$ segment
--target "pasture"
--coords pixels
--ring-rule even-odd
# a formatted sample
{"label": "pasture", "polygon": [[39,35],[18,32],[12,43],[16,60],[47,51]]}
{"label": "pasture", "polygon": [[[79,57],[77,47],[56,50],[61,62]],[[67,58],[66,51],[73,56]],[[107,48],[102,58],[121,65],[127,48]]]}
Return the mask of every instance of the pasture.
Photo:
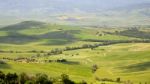
{"label": "pasture", "polygon": [[[2,61],[4,58],[8,58],[4,60],[7,64],[0,64],[0,70],[6,73],[10,72],[14,72],[19,73],[25,72],[28,74],[33,75],[37,73],[44,73],[52,77],[56,77],[63,73],[69,75],[71,79],[78,82],[84,80],[89,83],[98,84],[100,83],[102,79],[106,79],[117,80],[118,77],[122,81],[131,81],[135,84],[139,84],[140,82],[145,83],[145,82],[150,83],[150,54],[149,55],[150,49],[150,43],[121,43],[97,47],[93,49],[92,48],[88,48],[69,50],[65,51],[65,50],[61,53],[57,54],[43,55],[47,53],[56,48],[60,49],[64,49],[67,47],[79,47],[87,44],[91,45],[103,43],[104,42],[96,42],[84,41],[88,39],[101,40],[138,40],[142,40],[144,36],[140,36],[137,32],[137,36],[132,35],[131,32],[121,29],[116,32],[125,32],[123,33],[115,33],[116,31],[115,29],[110,30],[106,29],[81,28],[77,26],[51,25],[44,25],[40,23],[37,27],[32,27],[29,25],[20,29],[16,28],[16,31],[12,30],[8,27],[0,29],[0,57]],[[18,58],[33,59],[37,62],[27,62],[23,60],[19,61],[13,61]],[[99,68],[93,73],[92,70],[92,66],[95,65]],[[65,62],[58,62],[57,59],[63,59],[68,60]],[[105,81],[108,84],[115,84],[115,82]],[[28,23],[22,23],[16,26],[24,25]],[[13,60],[6,60],[10,57]],[[148,36],[145,38],[147,39],[150,37]],[[38,56],[35,59],[34,56]],[[145,34],[148,35],[150,34]]]}

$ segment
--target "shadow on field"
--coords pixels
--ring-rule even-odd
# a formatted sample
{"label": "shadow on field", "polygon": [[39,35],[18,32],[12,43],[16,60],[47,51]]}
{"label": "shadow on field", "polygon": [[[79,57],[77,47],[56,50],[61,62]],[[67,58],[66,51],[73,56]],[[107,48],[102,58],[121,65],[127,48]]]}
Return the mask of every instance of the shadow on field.
{"label": "shadow on field", "polygon": [[61,45],[70,44],[76,41],[64,39],[50,39],[50,40],[44,43],[40,44],[41,45],[46,45],[44,46],[53,45]]}
{"label": "shadow on field", "polygon": [[0,39],[1,39],[0,42],[1,43],[16,44],[25,44],[31,42],[37,41],[39,39],[37,37],[24,35],[22,34],[11,32],[10,33],[9,31],[8,36],[1,36]]}
{"label": "shadow on field", "polygon": [[50,32],[45,34],[39,35],[27,35],[15,32],[10,31],[7,36],[0,36],[0,43],[16,44],[25,44],[33,42],[35,42],[46,39],[50,41],[48,41],[45,43],[41,45],[62,45],[74,42],[74,40],[78,39],[73,35],[78,33],[81,31],[73,30],[65,30],[63,31],[58,31]]}
{"label": "shadow on field", "polygon": [[144,63],[139,63],[128,66],[120,67],[122,69],[126,72],[131,72],[144,71],[150,69],[150,62],[142,62]]}
{"label": "shadow on field", "polygon": [[81,63],[78,62],[68,61],[67,62],[63,62],[63,64],[73,65],[77,65]]}
{"label": "shadow on field", "polygon": [[0,64],[0,69],[7,69],[11,68],[11,66],[7,64]]}
{"label": "shadow on field", "polygon": [[[146,39],[150,39],[150,33],[148,32],[139,31],[138,29],[134,28],[135,29],[130,29],[122,31],[116,34],[119,35],[131,37],[139,38]],[[117,33],[112,33],[115,34]]]}

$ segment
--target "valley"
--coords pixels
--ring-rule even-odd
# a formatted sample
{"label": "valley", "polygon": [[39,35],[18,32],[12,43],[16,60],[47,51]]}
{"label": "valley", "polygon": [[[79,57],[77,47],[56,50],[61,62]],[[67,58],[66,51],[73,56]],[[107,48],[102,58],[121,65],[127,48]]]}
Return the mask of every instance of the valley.
{"label": "valley", "polygon": [[[150,84],[150,61],[149,63],[150,58],[149,54],[150,50],[150,28],[144,28],[142,27],[138,28],[134,27],[128,28],[98,28],[78,26],[61,25],[55,24],[51,24],[35,21],[25,21],[20,23],[19,23],[0,28],[0,70],[6,73],[15,73],[19,74],[24,72],[30,75],[34,75],[40,73],[46,74],[51,77],[58,77],[62,74],[67,74],[72,81],[78,82],[85,81],[89,84],[91,83],[96,84],[103,83],[110,84],[114,84],[119,83],[124,84],[125,81],[131,81],[131,83],[137,84],[141,83],[145,83]],[[122,81],[120,82],[115,82],[117,79]],[[94,66],[94,71],[92,70]]]}

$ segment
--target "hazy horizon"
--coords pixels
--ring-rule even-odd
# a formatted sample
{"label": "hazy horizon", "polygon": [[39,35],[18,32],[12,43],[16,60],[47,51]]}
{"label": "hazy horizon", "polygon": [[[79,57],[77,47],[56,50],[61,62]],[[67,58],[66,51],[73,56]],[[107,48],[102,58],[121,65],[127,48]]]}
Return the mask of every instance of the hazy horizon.
{"label": "hazy horizon", "polygon": [[82,17],[86,15],[89,17],[91,17],[90,21],[93,21],[91,18],[93,19],[96,16],[103,13],[102,12],[102,11],[106,11],[109,9],[116,9],[118,8],[132,6],[140,4],[149,4],[150,2],[149,0],[122,0],[124,1],[120,0],[43,0],[45,1],[41,0],[4,0],[6,1],[1,1],[0,6],[0,19],[4,21],[0,21],[1,26],[2,25],[8,23],[12,23],[27,20],[38,20],[51,22],[55,22],[57,23],[59,21],[63,23],[62,17],[58,17],[61,15],[66,15],[67,17],[67,21],[72,23],[72,21],[80,20],[82,18],[86,18],[85,20],[88,21],[90,19],[86,17]]}

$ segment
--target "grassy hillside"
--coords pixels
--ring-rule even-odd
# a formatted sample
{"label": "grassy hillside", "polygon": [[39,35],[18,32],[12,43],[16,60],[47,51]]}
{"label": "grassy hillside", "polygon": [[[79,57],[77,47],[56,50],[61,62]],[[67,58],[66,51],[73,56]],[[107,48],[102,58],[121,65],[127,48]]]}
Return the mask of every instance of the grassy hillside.
{"label": "grassy hillside", "polygon": [[[93,50],[87,49],[77,50],[71,51],[67,51],[60,55],[53,56],[47,57],[39,58],[39,60],[50,59],[59,59],[63,58],[73,62],[75,63],[71,64],[67,63],[68,64],[60,63],[23,63],[8,61],[7,64],[1,64],[1,70],[3,70],[5,72],[18,72],[16,73],[26,72],[30,74],[43,73],[49,74],[51,76],[57,76],[61,74],[61,73],[65,73],[70,75],[71,79],[78,81],[85,80],[89,82],[96,82],[95,77],[100,78],[105,78],[114,79],[114,80],[118,77],[119,77],[123,80],[130,80],[134,82],[134,83],[143,82],[150,82],[149,79],[149,71],[150,73],[149,62],[150,58],[149,56],[150,48],[149,43],[145,44],[143,43],[139,43],[141,44],[121,44],[106,46],[97,48]],[[92,73],[91,67],[93,64],[97,64],[99,68],[96,72],[97,73]],[[4,54],[7,55],[12,55],[6,57],[12,57],[13,54]],[[1,54],[1,58],[2,57],[5,55]],[[27,56],[29,55],[25,54],[23,55]],[[78,55],[75,54],[79,53],[78,54]],[[135,76],[136,74],[136,78]]]}
{"label": "grassy hillside", "polygon": [[[81,27],[77,26],[68,26],[62,25],[48,24],[40,22],[32,21],[26,21],[14,25],[10,25],[6,27],[1,28],[0,31],[0,43],[15,44],[25,44],[37,42],[41,42],[41,43],[46,45],[61,44],[66,44],[71,43],[77,41],[88,39],[93,39],[110,40],[124,40],[137,39],[133,37],[132,37],[117,35],[113,35],[105,33],[107,31],[109,32],[110,30],[101,30],[88,28],[88,29],[86,28],[82,29]],[[42,43],[43,42],[45,43]]]}
{"label": "grassy hillside", "polygon": [[[141,82],[144,83],[146,82],[149,83],[150,76],[150,65],[149,61],[150,59],[149,55],[150,49],[150,43],[132,43],[134,42],[112,44],[94,47],[94,48],[84,46],[88,46],[100,44],[104,44],[110,41],[130,41],[139,40],[143,41],[145,38],[150,39],[144,36],[149,35],[148,28],[142,28],[136,31],[132,31],[124,29],[116,28],[104,28],[100,29],[96,28],[82,28],[78,26],[70,26],[51,24],[47,24],[39,22],[32,22],[28,21],[5,27],[0,29],[0,59],[7,63],[0,63],[0,70],[6,73],[10,72],[14,72],[18,73],[25,72],[31,75],[38,73],[44,73],[49,75],[53,77],[60,76],[60,74],[64,73],[69,75],[71,79],[78,82],[84,80],[90,84],[91,83],[97,84],[105,82],[108,84],[117,84],[109,80],[117,80],[118,77],[123,81],[127,81],[129,80],[134,83],[137,84]],[[92,71],[94,64],[98,67],[94,73]],[[101,42],[97,41],[98,42],[86,41],[90,39],[91,40],[102,40]],[[55,54],[50,54],[55,52],[60,51],[59,53]],[[64,63],[59,61],[65,59]],[[33,62],[28,60],[35,60]],[[101,81],[105,79],[107,81]],[[24,24],[27,25],[25,28]],[[70,48],[76,48],[74,49],[69,49]]]}

